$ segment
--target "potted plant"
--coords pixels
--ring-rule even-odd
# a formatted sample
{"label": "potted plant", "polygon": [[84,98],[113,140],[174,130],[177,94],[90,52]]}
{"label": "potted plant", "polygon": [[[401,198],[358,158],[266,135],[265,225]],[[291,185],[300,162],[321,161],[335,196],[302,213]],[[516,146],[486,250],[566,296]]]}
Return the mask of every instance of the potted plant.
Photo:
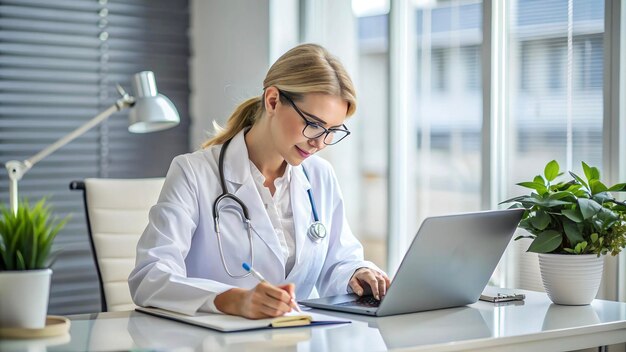
{"label": "potted plant", "polygon": [[38,329],[43,328],[46,320],[50,281],[52,272],[49,268],[51,261],[50,251],[54,239],[68,219],[59,220],[51,217],[51,211],[44,198],[31,208],[26,200],[21,203],[16,213],[5,208],[0,209],[0,326],[4,327]]}
{"label": "potted plant", "polygon": [[543,176],[537,175],[532,181],[517,184],[533,190],[529,195],[518,196],[501,203],[515,203],[511,207],[527,209],[518,227],[527,230],[529,234],[518,236],[515,240],[524,238],[533,239],[527,251],[538,253],[543,285],[551,300],[557,304],[580,305],[589,304],[596,296],[600,284],[605,254],[616,256],[626,245],[626,203],[616,200],[610,192],[626,192],[626,183],[620,183],[609,187],[601,182],[599,170],[581,162],[586,180],[569,171],[572,180],[556,182],[557,178],[563,174],[559,172],[559,165],[554,159],[546,165]]}

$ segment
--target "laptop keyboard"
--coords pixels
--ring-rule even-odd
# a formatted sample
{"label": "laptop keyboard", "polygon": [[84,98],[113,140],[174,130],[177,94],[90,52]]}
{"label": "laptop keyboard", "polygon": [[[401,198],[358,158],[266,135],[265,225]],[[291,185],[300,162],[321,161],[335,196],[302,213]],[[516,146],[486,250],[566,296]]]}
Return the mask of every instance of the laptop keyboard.
{"label": "laptop keyboard", "polygon": [[379,307],[380,303],[380,301],[376,299],[372,296],[363,296],[365,297],[360,297],[358,300],[335,304],[337,306],[351,306],[374,307]]}

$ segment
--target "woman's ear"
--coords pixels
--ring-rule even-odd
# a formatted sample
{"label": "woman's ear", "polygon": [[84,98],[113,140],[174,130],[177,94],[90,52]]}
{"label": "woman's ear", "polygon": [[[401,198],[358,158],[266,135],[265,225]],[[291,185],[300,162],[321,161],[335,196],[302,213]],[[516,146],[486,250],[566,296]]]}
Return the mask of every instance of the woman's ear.
{"label": "woman's ear", "polygon": [[279,92],[277,88],[275,87],[269,87],[265,89],[265,90],[263,98],[264,98],[264,103],[265,109],[268,115],[273,115],[276,109],[278,101],[279,101]]}

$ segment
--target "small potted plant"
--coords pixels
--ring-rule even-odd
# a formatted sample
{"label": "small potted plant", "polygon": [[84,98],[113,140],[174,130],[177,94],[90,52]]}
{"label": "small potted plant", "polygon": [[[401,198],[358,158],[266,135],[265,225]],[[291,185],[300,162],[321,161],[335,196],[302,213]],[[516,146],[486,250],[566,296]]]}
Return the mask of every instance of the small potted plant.
{"label": "small potted plant", "polygon": [[518,236],[515,240],[524,238],[533,239],[527,251],[538,253],[543,285],[551,300],[557,304],[580,305],[589,304],[596,296],[600,284],[605,254],[616,256],[626,245],[626,203],[616,200],[610,192],[626,192],[626,183],[620,183],[609,187],[601,182],[599,170],[581,162],[586,180],[569,171],[572,180],[556,182],[557,178],[563,174],[559,172],[559,165],[554,159],[546,165],[543,176],[538,174],[532,181],[517,184],[533,190],[529,195],[518,196],[501,203],[514,203],[512,207],[526,209],[519,226],[530,234]]}
{"label": "small potted plant", "polygon": [[0,209],[0,327],[39,329],[45,327],[51,275],[51,257],[50,252],[54,238],[63,227],[68,219],[59,220],[51,217],[51,211],[43,198],[31,208],[26,200],[21,203],[16,213],[5,208]]}

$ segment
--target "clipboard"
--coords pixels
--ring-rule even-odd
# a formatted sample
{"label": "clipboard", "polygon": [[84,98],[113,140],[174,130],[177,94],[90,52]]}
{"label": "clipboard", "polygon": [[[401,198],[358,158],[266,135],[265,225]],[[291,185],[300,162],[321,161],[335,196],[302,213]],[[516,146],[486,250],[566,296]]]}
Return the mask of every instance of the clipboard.
{"label": "clipboard", "polygon": [[230,315],[199,312],[192,316],[158,308],[148,307],[138,307],[134,309],[139,312],[184,323],[211,329],[222,332],[231,332],[294,327],[303,326],[313,326],[352,323],[351,321],[336,318],[315,313],[299,314],[290,314],[280,317],[274,318],[253,320],[242,317]]}

